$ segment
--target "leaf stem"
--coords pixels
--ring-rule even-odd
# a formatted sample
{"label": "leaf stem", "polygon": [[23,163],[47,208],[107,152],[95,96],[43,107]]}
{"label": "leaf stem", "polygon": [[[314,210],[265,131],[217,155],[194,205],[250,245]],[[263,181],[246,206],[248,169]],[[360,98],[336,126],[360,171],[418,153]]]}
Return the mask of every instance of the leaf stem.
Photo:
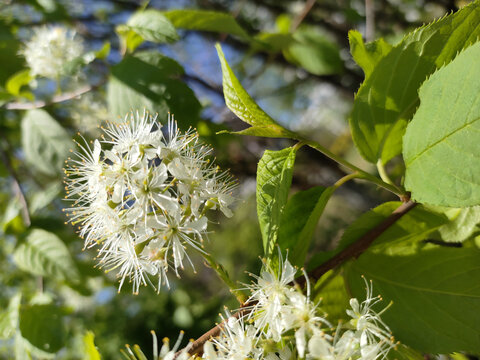
{"label": "leaf stem", "polygon": [[405,196],[406,192],[402,189],[392,184],[390,184],[375,176],[361,169],[342,158],[316,142],[300,138],[296,139],[307,145],[320,152],[331,159],[347,168],[352,171],[357,173],[356,177],[360,179],[366,180],[371,182],[395,194],[401,198]]}
{"label": "leaf stem", "polygon": [[237,284],[231,280],[227,272],[223,266],[215,261],[211,255],[207,253],[202,253],[202,255],[212,269],[216,272],[219,277],[229,288],[232,293],[236,298],[241,305],[243,305],[247,299],[247,296],[243,292],[239,290]]}
{"label": "leaf stem", "polygon": [[379,159],[376,164],[377,169],[380,177],[383,181],[389,184],[394,185],[393,181],[392,181],[388,175],[384,166],[381,159]]}

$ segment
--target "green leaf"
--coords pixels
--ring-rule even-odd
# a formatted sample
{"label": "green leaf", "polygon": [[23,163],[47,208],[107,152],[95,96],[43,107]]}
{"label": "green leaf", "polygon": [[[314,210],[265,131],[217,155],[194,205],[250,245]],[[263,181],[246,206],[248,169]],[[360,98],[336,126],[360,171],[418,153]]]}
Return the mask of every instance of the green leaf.
{"label": "green leaf", "polygon": [[441,247],[431,244],[423,245],[417,242],[407,241],[397,242],[371,247],[347,268],[347,283],[354,297],[364,298],[364,282],[360,275],[364,275],[369,280],[373,280],[374,294],[380,294],[384,300],[383,307],[392,301],[392,306],[382,315],[382,319],[391,329],[395,338],[402,343],[420,351],[431,353],[446,353],[454,351],[468,351],[476,353],[480,351],[480,314],[478,310],[480,303],[480,273],[478,269],[480,261],[480,250],[475,248],[461,248]]}
{"label": "green leaf", "polygon": [[9,78],[6,83],[6,90],[11,94],[18,97],[25,97],[30,100],[35,99],[32,93],[28,91],[21,91],[21,88],[26,85],[28,85],[33,78],[30,74],[29,68],[16,73]]}
{"label": "green leaf", "polygon": [[267,257],[272,254],[272,251],[277,242],[280,223],[283,210],[287,202],[288,194],[292,180],[293,170],[297,148],[291,147],[277,151],[266,150],[259,162],[257,170],[257,188],[256,192],[257,206],[257,212],[263,241],[264,251]]}
{"label": "green leaf", "polygon": [[160,11],[152,9],[147,9],[134,13],[126,23],[125,28],[133,31],[145,40],[160,43],[165,43],[178,41],[179,37],[173,25]]}
{"label": "green leaf", "polygon": [[293,40],[283,52],[284,57],[290,62],[294,64],[302,67],[309,72],[316,75],[328,75],[341,73],[343,69],[343,65],[337,45],[329,40],[321,33],[317,31],[312,27],[303,27],[293,33]]}
{"label": "green leaf", "polygon": [[[387,247],[394,243],[400,242],[417,242],[427,238],[429,234],[438,229],[447,222],[447,218],[441,215],[432,213],[420,205],[417,206],[404,215],[384,232],[374,241],[374,245],[386,244]],[[346,229],[336,249],[316,254],[309,263],[309,269],[317,267],[334,256],[359,239],[363,235],[386,219],[394,210],[400,206],[401,202],[387,202],[363,214]]]}
{"label": "green leaf", "polygon": [[435,206],[429,206],[428,209],[441,214],[443,214],[450,220],[444,225],[437,229],[441,240],[448,242],[462,242],[466,240],[479,229],[477,225],[480,223],[480,206],[469,207],[465,208],[446,208]]}
{"label": "green leaf", "polygon": [[137,111],[142,112],[144,108],[152,114],[159,113],[159,119],[164,120],[168,112],[174,113],[181,128],[187,128],[197,123],[201,106],[194,93],[184,82],[179,79],[184,73],[183,68],[175,61],[157,52],[146,51],[125,57],[120,63],[112,68],[111,76],[108,83],[107,96],[108,108],[112,116],[123,118],[131,111]]}
{"label": "green leaf", "polygon": [[10,201],[9,201],[7,205],[0,223],[3,231],[7,234],[21,234],[25,232],[26,228],[26,224],[25,224],[21,214],[22,208],[23,206],[16,197]]}
{"label": "green leaf", "polygon": [[119,35],[120,39],[120,43],[121,53],[123,54],[127,52],[132,53],[137,47],[143,43],[144,39],[133,30],[127,26],[122,24],[117,26],[116,30]]}
{"label": "green leaf", "polygon": [[31,198],[30,202],[29,209],[32,215],[33,215],[53,202],[54,200],[59,194],[62,189],[61,182],[54,182],[50,184],[45,188],[40,191],[36,191]]}
{"label": "green leaf", "polygon": [[409,34],[385,56],[378,62],[370,76],[364,81],[355,98],[350,124],[352,135],[355,143],[363,157],[372,163],[376,163],[379,159],[384,163],[402,152],[402,139],[407,123],[412,117],[419,102],[417,91],[421,84],[433,73],[438,69],[454,59],[458,52],[476,42],[480,32],[480,2],[476,1],[457,12],[421,28]]}
{"label": "green leaf", "polygon": [[405,133],[403,155],[406,167],[405,188],[412,192],[412,198],[417,201],[441,206],[462,207],[480,204],[480,166],[478,166],[478,146],[480,126],[480,69],[477,64],[480,53],[480,42],[460,53],[455,60],[435,73],[420,88],[421,104]]}
{"label": "green leaf", "polygon": [[79,279],[79,272],[65,245],[55,234],[39,229],[34,229],[28,236],[26,242],[17,247],[13,255],[14,261],[19,268],[32,274],[49,277],[62,281],[77,282]]}
{"label": "green leaf", "polygon": [[171,10],[163,13],[165,17],[169,19],[176,28],[181,28],[189,30],[208,31],[212,32],[225,33],[232,35],[236,35],[243,38],[249,38],[248,34],[241,28],[233,16],[227,13],[212,11],[192,9],[179,9],[177,10]]}
{"label": "green leaf", "polygon": [[339,321],[347,321],[351,319],[346,315],[346,310],[349,306],[350,297],[346,290],[345,281],[343,276],[330,270],[319,279],[315,285],[313,292],[315,295],[315,303],[319,302],[319,306],[324,313],[328,314],[328,319],[333,325]]}
{"label": "green leaf", "polygon": [[319,186],[304,191],[300,191],[293,195],[288,201],[282,215],[278,235],[278,243],[282,252],[289,250],[288,257],[291,264],[299,267],[303,266],[317,223],[324,209],[335,188],[326,188]]}
{"label": "green leaf", "polygon": [[291,33],[260,33],[255,36],[255,42],[252,43],[252,48],[256,51],[260,50],[268,52],[274,54],[278,53],[287,48],[295,41]]}
{"label": "green leaf", "polygon": [[404,345],[404,344],[400,344],[396,346],[394,347],[396,348],[391,349],[387,356],[387,360],[423,360],[425,359],[422,353],[415,350]]}
{"label": "green leaf", "polygon": [[68,156],[73,144],[67,132],[44,110],[37,109],[27,111],[22,120],[21,129],[22,127],[22,143],[26,161],[43,173],[54,176],[60,172],[65,160]]}
{"label": "green leaf", "polygon": [[21,293],[18,293],[12,297],[9,302],[8,308],[0,313],[0,339],[7,339],[11,337],[15,332],[18,326],[19,309],[20,305],[21,297]]}
{"label": "green leaf", "polygon": [[109,41],[105,41],[103,44],[102,48],[97,51],[94,52],[95,58],[100,59],[106,59],[110,53],[111,47],[111,45]]}
{"label": "green leaf", "polygon": [[267,114],[259,107],[242,86],[231,69],[226,60],[220,45],[218,43],[216,47],[221,64],[223,76],[223,88],[226,104],[229,109],[242,120],[253,127],[237,133],[244,135],[251,135],[262,134],[256,136],[275,137],[292,137],[293,134],[279,125]]}
{"label": "green leaf", "polygon": [[53,305],[49,304],[50,305],[37,305],[23,306],[20,311],[20,331],[23,338],[27,340],[30,344],[44,352],[50,353],[54,353],[61,349],[64,345],[66,335],[62,319],[62,313],[60,309]]}
{"label": "green leaf", "polygon": [[4,24],[3,20],[0,20],[0,64],[3,64],[0,68],[0,87],[3,87],[3,85],[12,74],[16,73],[21,70],[24,66],[22,57],[18,55],[20,43],[13,35],[9,27]]}
{"label": "green leaf", "polygon": [[86,360],[101,360],[101,356],[96,347],[94,341],[94,336],[93,332],[89,331],[88,331],[83,338],[84,346],[84,351],[85,355],[83,359]]}
{"label": "green leaf", "polygon": [[350,30],[348,33],[351,54],[356,63],[362,68],[365,74],[365,78],[368,78],[373,71],[378,62],[389,53],[392,48],[393,47],[381,38],[372,42],[365,44],[362,37],[361,33],[355,30]]}

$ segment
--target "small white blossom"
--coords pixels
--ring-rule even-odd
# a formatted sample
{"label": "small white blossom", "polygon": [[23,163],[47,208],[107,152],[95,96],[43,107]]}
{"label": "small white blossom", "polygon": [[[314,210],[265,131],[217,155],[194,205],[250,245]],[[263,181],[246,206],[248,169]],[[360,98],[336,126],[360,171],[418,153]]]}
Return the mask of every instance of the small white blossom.
{"label": "small white blossom", "polygon": [[193,266],[188,254],[189,249],[204,252],[202,243],[206,236],[208,220],[206,214],[208,210],[218,208],[230,216],[229,206],[233,202],[232,190],[236,186],[230,175],[219,171],[208,159],[211,149],[200,142],[197,134],[193,129],[182,135],[172,118],[165,129],[151,116],[145,113],[127,116],[123,124],[109,124],[103,131],[102,141],[95,140],[92,147],[79,144],[80,150],[74,159],[69,158],[65,171],[67,176],[66,183],[67,197],[73,199],[73,206],[66,211],[71,223],[80,226],[80,236],[85,239],[85,247],[99,247],[100,265],[110,271],[115,269],[120,280],[120,288],[127,278],[133,285],[133,291],[137,293],[140,286],[151,283],[149,276],[158,277],[158,290],[164,284],[168,286],[167,271],[172,267],[178,277],[186,262]]}
{"label": "small white blossom", "polygon": [[[246,287],[252,292],[248,302],[253,304],[249,309],[250,313],[235,321],[235,327],[228,323],[220,336],[207,346],[205,358],[209,360],[226,359],[236,359],[235,355],[240,354],[245,358],[258,358],[273,360],[294,359],[298,358],[328,360],[370,360],[385,359],[395,344],[388,328],[380,318],[381,313],[376,313],[371,307],[379,301],[379,297],[373,297],[371,285],[366,282],[367,299],[360,304],[357,299],[350,299],[351,308],[346,313],[353,319],[346,325],[340,323],[334,332],[331,325],[325,318],[318,304],[312,302],[310,296],[310,285],[307,277],[305,294],[294,282],[296,270],[287,260],[283,261],[280,253],[278,269],[274,269],[271,265],[266,265],[259,276],[251,275],[256,279],[256,283]],[[241,334],[252,334],[252,338],[242,335],[241,339],[234,335],[238,326],[242,329]]]}
{"label": "small white blossom", "polygon": [[60,76],[65,74],[67,64],[78,58],[82,55],[84,49],[81,41],[75,37],[75,32],[60,26],[54,27],[44,27],[36,28],[32,37],[24,46],[20,53],[24,56],[33,76],[38,75],[53,79],[57,79]]}

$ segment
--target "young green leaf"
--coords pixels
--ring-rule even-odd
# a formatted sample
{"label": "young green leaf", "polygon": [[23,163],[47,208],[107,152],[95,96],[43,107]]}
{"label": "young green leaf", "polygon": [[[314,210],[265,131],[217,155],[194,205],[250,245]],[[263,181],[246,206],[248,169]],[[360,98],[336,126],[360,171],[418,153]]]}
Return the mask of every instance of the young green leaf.
{"label": "young green leaf", "polygon": [[25,156],[27,162],[42,172],[49,175],[55,175],[60,172],[73,144],[68,134],[60,124],[58,124],[46,111],[39,109],[34,110],[29,110],[22,119],[21,127],[22,131],[22,143]]}
{"label": "young green leaf", "polygon": [[355,30],[350,30],[348,33],[348,37],[350,45],[350,51],[352,56],[355,61],[363,70],[365,74],[365,78],[368,78],[373,71],[377,63],[390,52],[393,47],[382,38],[365,44],[362,37],[361,33]]}
{"label": "young green leaf", "polygon": [[282,214],[278,235],[278,244],[284,254],[288,249],[288,259],[292,265],[301,267],[304,263],[317,223],[334,189],[333,187],[327,188],[319,186],[307,190],[298,192],[289,199]]}
{"label": "young green leaf", "polygon": [[402,343],[420,351],[431,353],[447,353],[455,351],[467,351],[476,353],[480,352],[480,313],[477,311],[480,305],[480,275],[478,268],[480,261],[480,250],[475,248],[453,248],[427,244],[422,245],[411,241],[396,242],[381,246],[373,246],[348,267],[346,278],[353,295],[358,298],[364,297],[365,285],[361,275],[373,281],[374,291],[383,297],[383,306],[392,301],[391,307],[382,315],[382,319],[391,329],[395,337]]}
{"label": "young green leaf", "polygon": [[236,77],[226,60],[220,45],[218,43],[216,47],[221,64],[223,76],[223,88],[226,106],[242,120],[253,127],[237,133],[239,134],[272,137],[293,137],[292,133],[276,123],[272,118],[261,109],[244,89]]}
{"label": "young green leaf", "polygon": [[478,154],[478,146],[480,126],[480,69],[477,64],[480,54],[480,42],[460,53],[455,60],[435,73],[422,86],[420,90],[421,104],[404,136],[403,155],[406,166],[405,188],[412,192],[412,199],[430,204],[454,207],[472,206],[480,204],[480,170]]}
{"label": "young green leaf", "polygon": [[453,60],[459,51],[475,43],[480,35],[480,2],[476,1],[454,14],[450,15],[417,30],[409,34],[385,56],[377,63],[374,69],[361,86],[356,96],[350,121],[351,132],[356,145],[364,158],[373,163],[380,160],[384,163],[401,153],[402,145],[401,139],[406,127],[407,123],[412,117],[419,102],[417,91],[421,84],[436,70]]}
{"label": "young green leaf", "polygon": [[28,236],[26,242],[17,247],[13,255],[14,261],[19,268],[32,274],[49,277],[62,281],[63,279],[73,283],[79,281],[79,272],[65,245],[55,234],[39,229],[34,229]]}
{"label": "young green leaf", "polygon": [[232,15],[226,13],[196,9],[177,9],[164,12],[163,15],[170,20],[175,27],[190,30],[208,31],[213,32],[224,33],[238,36],[244,38],[249,38],[248,34],[243,30]]}
{"label": "young green leaf", "polygon": [[93,332],[89,331],[87,331],[83,338],[84,346],[84,360],[101,360],[101,356],[96,347],[94,341],[95,336],[94,336]]}
{"label": "young green leaf", "polygon": [[258,165],[257,172],[257,188],[256,192],[257,206],[257,213],[263,241],[264,251],[267,257],[271,255],[278,238],[278,234],[282,213],[287,202],[288,194],[292,180],[293,170],[297,150],[294,146],[283,150],[275,151],[266,150]]}
{"label": "young green leaf", "polygon": [[30,70],[26,69],[13,74],[7,81],[5,87],[8,92],[13,95],[19,97],[24,97],[30,100],[34,100],[34,95],[29,91],[21,91],[22,87],[29,84],[33,79],[30,73]]}

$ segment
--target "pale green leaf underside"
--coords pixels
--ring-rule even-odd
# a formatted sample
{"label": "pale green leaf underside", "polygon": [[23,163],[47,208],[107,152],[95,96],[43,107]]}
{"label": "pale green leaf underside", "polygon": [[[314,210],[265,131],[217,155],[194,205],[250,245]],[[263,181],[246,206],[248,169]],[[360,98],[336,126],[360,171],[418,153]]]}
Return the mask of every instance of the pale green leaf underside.
{"label": "pale green leaf underside", "polygon": [[174,26],[160,11],[152,9],[136,12],[127,22],[126,27],[141,36],[145,40],[158,43],[173,42],[179,39],[179,37]]}
{"label": "pale green leaf underside", "polygon": [[477,225],[480,224],[480,206],[476,206],[463,208],[454,208],[434,206],[428,206],[431,210],[445,215],[449,221],[438,229],[438,237],[442,240],[448,242],[462,242],[466,240],[471,236],[479,229]]}
{"label": "pale green leaf underside", "polygon": [[9,304],[7,308],[3,310],[0,314],[0,339],[7,339],[11,337],[17,329],[18,321],[18,313],[21,300],[21,294],[17,292],[17,294],[10,298]]}
{"label": "pale green leaf underside", "polygon": [[478,60],[480,56],[480,43],[477,43],[463,52],[450,64],[436,72],[420,89],[421,104],[405,134],[403,154],[406,166],[405,188],[412,192],[412,198],[417,201],[431,204],[456,207],[472,206],[480,203],[480,70]]}
{"label": "pale green leaf underside", "polygon": [[42,172],[49,175],[54,175],[60,172],[65,160],[69,154],[69,150],[74,146],[67,132],[44,110],[37,109],[28,111],[22,120],[21,129],[22,127],[22,144],[27,162]]}
{"label": "pale green leaf underside", "polygon": [[32,274],[37,275],[51,277],[60,280],[65,280],[74,283],[79,280],[79,274],[75,264],[72,259],[65,244],[54,234],[40,229],[34,229],[28,236],[26,242],[20,245],[15,251],[13,255],[13,259],[19,268]]}
{"label": "pale green leaf underside", "polygon": [[353,138],[363,157],[374,164],[380,159],[384,162],[401,153],[402,145],[401,139],[408,121],[412,118],[419,101],[417,91],[426,78],[439,68],[450,62],[458,52],[474,43],[480,35],[480,2],[476,1],[457,12],[411,33],[407,36],[384,57],[380,60],[369,77],[363,83],[356,96],[350,121],[350,125]]}
{"label": "pale green leaf underside", "polygon": [[257,188],[256,192],[257,208],[257,212],[263,241],[264,251],[267,256],[271,254],[274,247],[278,239],[278,234],[282,213],[288,198],[288,194],[292,179],[293,169],[296,153],[296,148],[292,147],[277,151],[266,150],[259,162],[257,170]]}
{"label": "pale green leaf underside", "polygon": [[236,77],[226,60],[222,50],[218,43],[216,47],[221,64],[223,77],[223,90],[226,104],[229,109],[242,120],[252,126],[254,129],[247,129],[238,133],[245,135],[253,135],[252,131],[254,131],[258,128],[258,134],[263,134],[260,136],[271,137],[291,137],[292,133],[276,123],[271,117],[262,110],[245,90]]}
{"label": "pale green leaf underside", "polygon": [[424,352],[437,353],[447,353],[455,351],[463,351],[480,352],[480,313],[478,309],[480,305],[480,250],[472,248],[448,248],[429,245],[423,247],[417,246],[416,251],[408,256],[404,255],[402,244],[389,248],[389,253],[372,249],[364,254],[352,264],[347,274],[348,282],[354,296],[364,296],[364,284],[360,274],[373,281],[375,293],[380,294],[384,300],[384,306],[393,300],[393,305],[382,315],[382,319],[389,325],[394,335],[400,342]]}
{"label": "pale green leaf underside", "polygon": [[171,10],[163,13],[165,17],[169,19],[176,28],[181,28],[189,30],[208,31],[222,33],[226,33],[239,36],[244,38],[248,38],[248,34],[240,27],[232,15],[220,12],[210,11],[195,9],[180,9],[176,10]]}

